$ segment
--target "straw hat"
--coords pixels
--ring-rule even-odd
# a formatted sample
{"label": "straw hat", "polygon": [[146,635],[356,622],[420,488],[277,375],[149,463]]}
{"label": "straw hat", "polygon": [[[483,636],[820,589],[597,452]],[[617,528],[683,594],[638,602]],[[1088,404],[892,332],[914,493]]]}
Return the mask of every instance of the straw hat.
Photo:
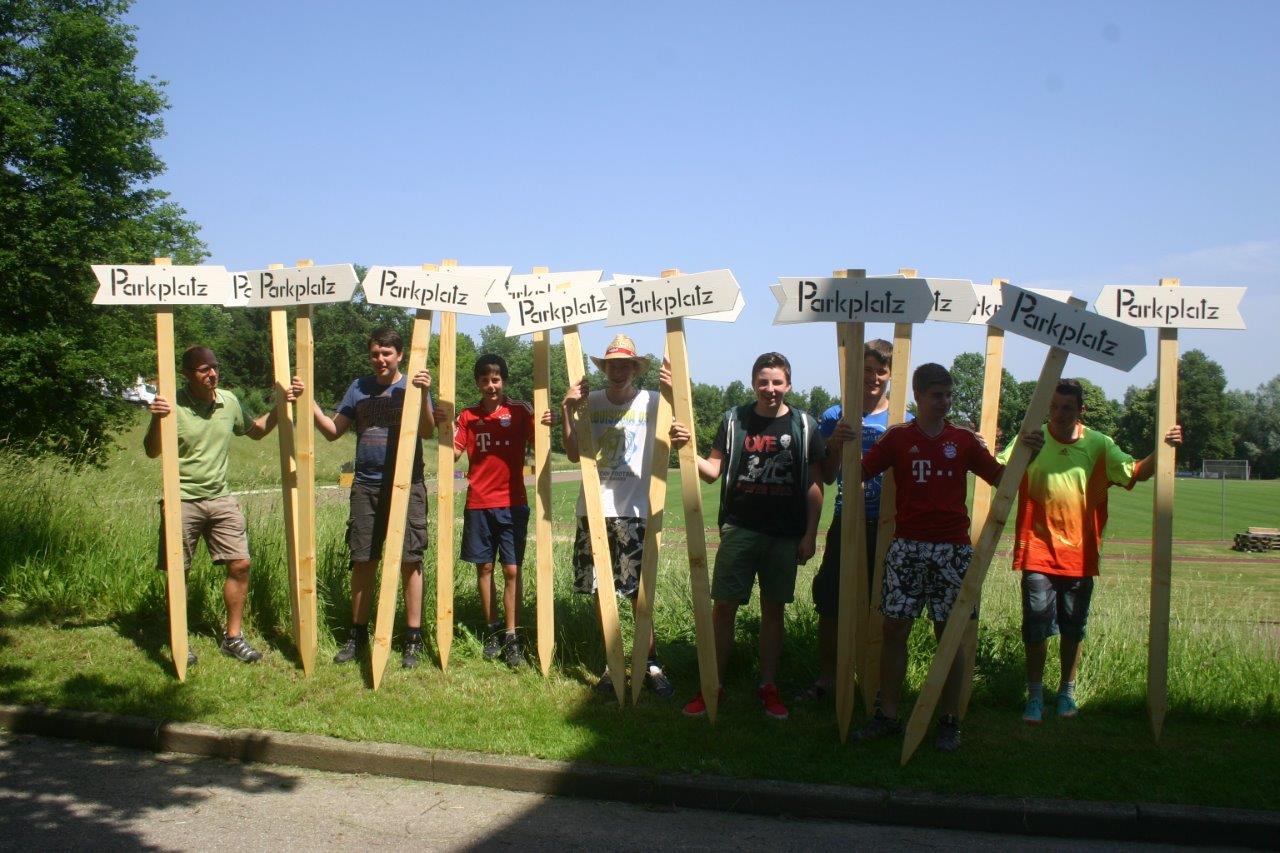
{"label": "straw hat", "polygon": [[625,334],[618,334],[607,347],[603,359],[590,355],[591,361],[603,372],[608,361],[623,360],[630,360],[635,364],[638,373],[644,373],[649,367],[649,359],[638,354],[633,340]]}

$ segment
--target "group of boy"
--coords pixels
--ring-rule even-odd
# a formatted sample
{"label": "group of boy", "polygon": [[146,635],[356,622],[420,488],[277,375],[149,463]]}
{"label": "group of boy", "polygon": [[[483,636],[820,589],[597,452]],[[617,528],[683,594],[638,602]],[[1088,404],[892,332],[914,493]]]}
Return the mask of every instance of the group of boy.
{"label": "group of boy", "polygon": [[[892,347],[881,339],[865,344],[861,435],[855,434],[839,405],[824,412],[820,421],[787,403],[792,371],[787,357],[773,351],[757,357],[751,372],[754,401],[723,413],[708,456],[696,456],[699,475],[707,482],[721,481],[720,538],[711,585],[718,684],[722,699],[738,611],[760,584],[760,683],[756,693],[767,716],[783,721],[790,716],[777,685],[786,604],[793,602],[798,567],[814,556],[825,483],[837,482],[836,507],[812,593],[819,623],[819,676],[798,698],[821,701],[834,684],[843,482],[840,460],[845,441],[861,441],[866,527],[866,583],[872,593],[882,474],[894,471],[894,537],[887,548],[879,609],[884,614],[879,693],[874,715],[855,735],[862,742],[900,733],[898,713],[912,625],[925,612],[940,637],[973,554],[966,498],[969,472],[997,485],[1015,445],[1023,441],[1033,456],[1019,486],[1013,566],[1020,571],[1028,690],[1023,719],[1035,725],[1044,717],[1043,673],[1049,638],[1061,633],[1061,681],[1055,703],[1059,717],[1076,715],[1075,686],[1111,485],[1129,488],[1154,474],[1154,454],[1138,462],[1109,437],[1083,425],[1084,397],[1079,381],[1061,380],[1053,393],[1048,424],[1016,437],[997,458],[975,431],[949,421],[953,378],[940,364],[922,364],[912,375],[915,417],[889,426],[887,392],[892,376]],[[473,366],[479,401],[453,418],[431,404],[429,371],[419,371],[410,381],[423,392],[401,566],[406,607],[402,665],[412,669],[422,651],[422,557],[428,539],[421,439],[449,428],[456,458],[467,453],[469,464],[461,559],[475,564],[484,627],[483,654],[518,668],[526,655],[518,632],[522,566],[529,512],[523,477],[526,448],[532,442],[534,414],[530,406],[507,397],[508,367],[500,355],[482,355]],[[232,434],[261,439],[276,425],[274,411],[251,421],[232,394],[219,388],[217,356],[200,345],[183,352],[185,384],[173,406],[157,396],[144,446],[149,456],[159,455],[159,420],[177,408],[186,563],[202,537],[214,562],[226,565],[227,628],[221,651],[247,663],[262,657],[244,638],[241,624],[250,568],[244,519],[226,483],[227,447]],[[579,457],[578,409],[593,430],[615,595],[635,603],[642,563],[658,392],[635,387],[650,364],[627,335],[617,335],[596,363],[607,387],[592,391],[586,378],[570,387],[561,404],[565,451],[572,462]],[[347,532],[352,572],[352,628],[334,663],[352,662],[366,650],[374,577],[385,535],[406,384],[401,336],[384,327],[367,341],[372,374],[354,380],[332,417],[314,406],[315,426],[332,442],[354,427],[358,442]],[[959,706],[964,650],[953,661],[942,695],[936,745],[947,752],[960,746]],[[597,583],[584,502],[580,494],[573,554],[574,591],[594,595]],[[659,697],[675,691],[659,662],[651,633],[644,684]],[[690,428],[677,421],[669,429],[674,449],[690,442]],[[498,619],[495,564],[504,573],[503,619]],[[707,713],[701,691],[682,710],[691,717]],[[296,376],[284,395],[291,402],[305,390]],[[1162,438],[1173,447],[1182,443],[1177,425]],[[612,693],[607,667],[595,686]],[[558,420],[549,410],[539,416],[545,425]],[[659,381],[670,385],[666,364]]]}

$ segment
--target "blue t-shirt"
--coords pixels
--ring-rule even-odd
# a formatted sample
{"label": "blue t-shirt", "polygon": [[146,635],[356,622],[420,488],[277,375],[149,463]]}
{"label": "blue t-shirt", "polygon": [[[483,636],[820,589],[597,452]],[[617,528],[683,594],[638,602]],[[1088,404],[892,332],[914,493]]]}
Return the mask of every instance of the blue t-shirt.
{"label": "blue t-shirt", "polygon": [[[363,485],[376,486],[383,484],[384,472],[388,481],[393,475],[407,379],[403,376],[393,385],[385,386],[378,383],[374,374],[354,380],[344,396],[336,412],[351,420],[357,436],[355,463],[355,481]],[[416,483],[423,480],[422,441],[416,441],[415,457],[411,480]],[[431,400],[428,393],[423,404]]]}
{"label": "blue t-shirt", "polygon": [[[888,428],[888,408],[880,412],[862,415],[862,451],[864,455],[875,444]],[[882,474],[864,482],[865,518],[869,520],[878,519],[882,484]],[[819,428],[824,438],[828,438],[833,434],[842,415],[842,407],[837,403],[824,412],[819,421]],[[837,494],[834,508],[836,513],[841,512],[843,499],[842,473],[837,472]],[[905,419],[912,420],[914,416],[908,413]]]}

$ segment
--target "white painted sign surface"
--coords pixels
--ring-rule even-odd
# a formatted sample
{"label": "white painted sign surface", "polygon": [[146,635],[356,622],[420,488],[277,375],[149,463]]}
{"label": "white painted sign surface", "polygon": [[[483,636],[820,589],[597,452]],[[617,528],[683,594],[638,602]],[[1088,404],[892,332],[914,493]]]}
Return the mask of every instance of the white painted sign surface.
{"label": "white painted sign surface", "polygon": [[[727,310],[690,316],[689,319],[693,320],[732,323],[738,318],[745,306],[745,300],[740,290],[732,308]],[[662,281],[660,276],[650,276],[626,274],[614,274],[613,279],[614,284],[634,284],[647,281]]]}
{"label": "white painted sign surface", "polygon": [[225,303],[229,307],[283,307],[302,304],[318,304],[350,301],[359,282],[352,264],[327,265],[231,272],[231,298]]}
{"label": "white painted sign surface", "polygon": [[613,326],[733,311],[741,292],[738,283],[729,269],[723,269],[660,279],[652,279],[608,285],[603,289],[609,308],[605,326]]}
{"label": "white painted sign surface", "polygon": [[224,304],[231,295],[231,277],[224,266],[214,265],[191,266],[98,264],[91,267],[99,285],[92,304],[105,305],[166,305],[189,304]]}
{"label": "white painted sign surface", "polygon": [[507,336],[516,336],[604,319],[608,314],[608,303],[601,287],[583,284],[559,290],[517,297],[505,296],[501,304],[508,317]]}
{"label": "white painted sign surface", "polygon": [[[372,304],[395,306],[409,309],[449,311],[458,314],[488,316],[490,312],[487,296],[501,270],[510,268],[475,268],[450,267],[427,271],[420,266],[372,266],[368,271],[361,285],[367,301]],[[500,270],[496,274],[488,272],[489,269]]]}
{"label": "white painted sign surface", "polygon": [[920,323],[926,320],[933,309],[934,296],[925,279],[911,279],[898,276],[861,278],[820,278],[780,277],[779,282],[770,288],[779,304],[773,324],[807,322],[864,322]]}
{"label": "white painted sign surface", "polygon": [[1246,326],[1239,307],[1245,293],[1245,287],[1179,286],[1174,287],[1152,286],[1113,286],[1106,286],[1094,304],[1095,310],[1101,315],[1114,318],[1133,326],[1153,328],[1187,328],[1244,330]]}
{"label": "white painted sign surface", "polygon": [[[976,305],[968,323],[985,326],[1002,304],[1002,292],[999,286],[994,285],[974,284]],[[1065,290],[1030,288],[1024,290],[1062,302],[1066,302],[1071,296],[1071,291]]]}
{"label": "white painted sign surface", "polygon": [[561,290],[583,287],[599,287],[603,269],[582,271],[537,273],[512,275],[503,282],[496,282],[487,297],[492,312],[503,312],[507,310],[503,299],[535,296]]}
{"label": "white painted sign surface", "polygon": [[1004,288],[1004,302],[990,321],[990,325],[1021,336],[1064,349],[1068,352],[1128,372],[1146,355],[1146,337],[1141,329],[1038,294],[1009,285]]}
{"label": "white painted sign surface", "polygon": [[927,319],[931,321],[962,323],[968,323],[973,315],[977,305],[977,298],[973,282],[966,279],[946,279],[929,277],[925,280],[933,296],[933,306]]}

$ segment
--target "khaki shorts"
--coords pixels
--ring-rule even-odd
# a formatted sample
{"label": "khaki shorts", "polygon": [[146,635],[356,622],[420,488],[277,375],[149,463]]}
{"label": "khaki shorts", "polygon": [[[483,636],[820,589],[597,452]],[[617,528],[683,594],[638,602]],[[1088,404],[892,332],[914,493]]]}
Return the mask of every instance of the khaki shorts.
{"label": "khaki shorts", "polygon": [[[184,569],[188,570],[200,538],[205,540],[211,561],[216,564],[224,564],[232,561],[249,559],[245,518],[236,499],[231,495],[210,499],[181,501],[184,560]],[[165,570],[165,554],[163,505],[160,518],[157,567]]]}

